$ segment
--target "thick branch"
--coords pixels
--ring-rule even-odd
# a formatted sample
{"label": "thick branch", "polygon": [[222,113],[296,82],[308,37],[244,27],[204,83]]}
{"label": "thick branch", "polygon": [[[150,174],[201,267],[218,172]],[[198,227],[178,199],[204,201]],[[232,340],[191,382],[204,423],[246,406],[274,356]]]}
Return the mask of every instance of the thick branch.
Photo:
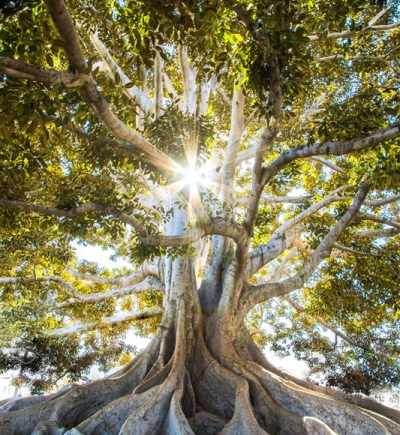
{"label": "thick branch", "polygon": [[267,263],[283,253],[301,233],[302,229],[298,228],[294,231],[289,231],[309,216],[311,216],[321,209],[335,202],[342,201],[347,198],[332,194],[319,201],[297,215],[283,223],[273,234],[270,241],[266,244],[261,246],[250,254],[250,264],[249,277],[253,274]]}
{"label": "thick branch", "polygon": [[24,79],[38,81],[50,86],[62,83],[69,84],[76,79],[75,75],[69,71],[59,71],[27,64],[23,62],[10,58],[0,57],[0,73],[4,74],[17,79]]}
{"label": "thick branch", "polygon": [[104,292],[88,294],[79,293],[75,293],[73,298],[69,299],[68,300],[57,305],[57,308],[62,308],[78,304],[79,303],[93,303],[109,299],[117,298],[135,293],[141,293],[149,291],[164,291],[164,287],[162,283],[156,278],[152,277],[148,277],[142,282],[137,284],[131,285],[124,287],[120,287],[112,288]]}
{"label": "thick branch", "polygon": [[[260,200],[261,205],[262,204],[267,203],[275,204],[279,203],[292,204],[299,204],[307,202],[314,195],[308,195],[306,196],[293,197],[289,196],[262,196]],[[247,205],[249,201],[249,197],[241,197],[236,200],[237,205]]]}
{"label": "thick branch", "polygon": [[[132,86],[128,88],[124,87],[131,81],[113,58],[105,46],[101,41],[96,33],[90,33],[89,37],[96,50],[104,62],[108,74],[113,81],[115,81],[116,74],[118,74],[123,92],[137,104],[148,115],[153,114],[153,103],[142,90],[135,86]],[[82,25],[78,25],[76,26],[79,31],[84,30]]]}
{"label": "thick branch", "polygon": [[235,169],[235,163],[238,152],[240,146],[240,142],[243,131],[245,120],[244,116],[245,96],[242,89],[235,89],[233,95],[232,101],[230,135],[229,133],[228,142],[221,170],[221,202],[230,202],[233,186],[233,181]]}
{"label": "thick branch", "polygon": [[260,246],[255,250],[250,253],[248,269],[246,272],[246,278],[250,277],[271,261],[278,257],[293,244],[293,243],[300,235],[303,229],[299,227],[287,231],[285,234],[274,234],[268,242]]}
{"label": "thick branch", "polygon": [[400,195],[399,195],[392,197],[383,199],[369,200],[365,200],[364,205],[372,207],[378,207],[382,206],[398,201],[400,201]]}
{"label": "thick branch", "polygon": [[46,331],[42,331],[42,335],[49,337],[61,337],[85,332],[99,328],[113,325],[128,321],[139,320],[155,317],[161,315],[163,311],[160,307],[155,306],[139,312],[125,312],[109,317],[103,317],[99,320],[95,320],[84,323],[85,322],[79,322],[67,327]]}
{"label": "thick branch", "polygon": [[378,31],[382,32],[389,31],[400,26],[400,22],[391,24],[375,26],[369,26],[363,29],[357,31],[353,31],[333,32],[326,35],[321,36],[315,35],[310,35],[308,43],[317,43],[329,39],[341,39],[373,31]]}
{"label": "thick branch", "polygon": [[356,232],[355,231],[355,236],[359,237],[378,238],[387,238],[394,237],[400,234],[400,230],[399,230],[395,228],[390,228],[392,229],[384,229],[364,230],[360,230]]}
{"label": "thick branch", "polygon": [[145,262],[140,266],[138,270],[129,275],[116,278],[109,278],[91,274],[85,273],[81,273],[69,267],[65,270],[73,277],[78,279],[91,281],[95,283],[101,284],[112,285],[117,285],[124,286],[136,284],[142,281],[147,277],[151,275],[159,276],[159,264],[152,264]]}
{"label": "thick branch", "polygon": [[0,199],[0,207],[2,207],[27,212],[35,212],[42,213],[59,217],[74,217],[83,215],[88,213],[97,212],[108,215],[111,215],[135,228],[138,233],[142,236],[147,235],[147,231],[143,225],[139,221],[124,213],[112,207],[94,203],[90,203],[82,204],[68,210],[64,210],[54,207],[33,204],[21,201],[16,201],[4,199]]}
{"label": "thick branch", "polygon": [[[136,153],[140,155],[150,163],[169,176],[172,170],[180,168],[175,161],[152,145],[148,140],[137,132],[126,125],[112,112],[109,105],[104,96],[100,94],[92,77],[90,76],[82,85],[83,96],[85,100],[92,108],[98,118],[112,131],[114,135],[121,139],[132,143],[136,149]],[[65,51],[70,65],[70,69],[75,71],[81,75],[85,73],[87,67],[72,20],[63,0],[45,0],[46,6],[61,37],[65,43]]]}
{"label": "thick branch", "polygon": [[293,277],[277,283],[269,283],[258,286],[248,286],[242,297],[243,315],[256,304],[272,297],[282,296],[302,287],[311,276],[324,259],[330,256],[333,245],[340,235],[354,218],[362,204],[368,192],[369,187],[367,183],[362,183],[352,204],[346,212],[328,233],[315,251],[310,256],[300,271]]}
{"label": "thick branch", "polygon": [[400,230],[400,223],[371,214],[367,213],[363,214],[358,214],[357,217],[358,220],[367,220],[372,221],[386,225],[391,226]]}
{"label": "thick branch", "polygon": [[386,141],[400,136],[399,123],[396,123],[373,133],[367,136],[353,139],[345,141],[329,142],[323,144],[305,145],[298,147],[283,154],[276,159],[267,167],[263,169],[262,184],[263,186],[285,166],[297,159],[323,155],[343,155],[372,146],[379,144]]}

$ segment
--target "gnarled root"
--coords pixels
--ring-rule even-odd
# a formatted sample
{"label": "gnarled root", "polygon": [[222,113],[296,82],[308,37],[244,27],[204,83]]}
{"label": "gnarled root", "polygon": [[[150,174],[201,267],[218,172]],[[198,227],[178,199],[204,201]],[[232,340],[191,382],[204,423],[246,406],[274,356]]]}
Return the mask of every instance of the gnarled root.
{"label": "gnarled root", "polygon": [[295,435],[358,435],[387,435],[400,433],[400,426],[381,414],[376,414],[325,392],[307,388],[308,383],[296,382],[267,365],[260,354],[248,344],[222,347],[228,354],[221,358],[211,353],[203,338],[202,329],[185,310],[185,305],[182,300],[177,308],[176,322],[165,322],[149,348],[125,368],[108,378],[81,386],[72,386],[42,400],[27,398],[14,401],[5,406],[0,414],[0,434],[5,435],[126,435],[130,434],[153,435]]}

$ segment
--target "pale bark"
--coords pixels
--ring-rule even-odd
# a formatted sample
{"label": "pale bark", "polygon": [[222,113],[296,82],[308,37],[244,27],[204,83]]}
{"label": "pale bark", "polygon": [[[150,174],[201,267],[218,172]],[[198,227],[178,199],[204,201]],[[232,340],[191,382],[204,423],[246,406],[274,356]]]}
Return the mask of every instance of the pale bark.
{"label": "pale bark", "polygon": [[244,313],[257,304],[273,297],[285,295],[297,289],[301,288],[310,277],[325,258],[329,257],[333,245],[340,235],[354,218],[362,204],[367,194],[369,187],[367,183],[362,183],[352,204],[345,213],[328,233],[315,251],[310,256],[301,269],[295,276],[278,283],[269,283],[258,286],[248,286],[246,290],[241,297],[242,312]]}
{"label": "pale bark", "polygon": [[400,21],[395,23],[386,25],[378,25],[372,26],[370,25],[360,30],[355,31],[351,31],[333,32],[323,36],[313,35],[308,36],[309,40],[311,44],[320,42],[326,40],[334,40],[346,38],[358,35],[365,33],[374,31],[379,32],[383,32],[390,31],[400,26]]}
{"label": "pale bark", "polygon": [[[132,86],[128,88],[124,87],[128,84],[131,84],[132,82],[114,59],[109,51],[100,39],[97,33],[89,33],[88,36],[100,57],[102,58],[105,69],[111,80],[115,81],[116,74],[118,74],[120,81],[120,85],[124,94],[134,101],[140,108],[143,111],[148,115],[153,113],[154,104],[141,89],[136,86]],[[80,24],[76,24],[78,31],[85,33],[84,27]]]}
{"label": "pale bark", "polygon": [[123,312],[114,316],[106,317],[100,318],[102,319],[85,322],[78,322],[63,328],[42,331],[42,334],[47,337],[61,337],[73,334],[85,332],[102,327],[109,326],[123,322],[128,321],[141,320],[161,315],[163,312],[162,308],[155,306],[142,311]]}
{"label": "pale bark", "polygon": [[[113,113],[104,97],[100,94],[92,77],[90,75],[89,78],[82,86],[84,99],[92,108],[97,117],[107,126],[114,135],[133,144],[137,149],[138,154],[142,154],[142,158],[146,158],[164,173],[169,174],[173,170],[179,169],[179,165],[172,159],[160,151],[155,147],[144,137],[137,132],[126,125]],[[78,37],[76,33],[74,25],[63,0],[46,0],[46,6],[61,37],[65,43],[65,52],[71,68],[76,70],[78,74],[84,74],[87,68],[86,62],[80,47]]]}
{"label": "pale bark", "polygon": [[123,287],[116,287],[106,291],[98,293],[85,294],[74,292],[73,298],[67,300],[58,304],[56,308],[60,309],[81,303],[95,303],[104,300],[117,298],[132,294],[153,291],[157,291],[162,292],[164,289],[162,282],[153,277],[148,277],[143,282]]}
{"label": "pale bark", "polygon": [[[45,398],[31,398],[5,403],[0,410],[0,427],[3,435],[112,435],[117,434],[182,435],[207,434],[302,435],[319,434],[386,435],[399,433],[399,414],[393,410],[365,399],[348,397],[339,392],[300,381],[280,372],[268,363],[243,326],[243,319],[250,308],[271,297],[283,296],[303,286],[334,248],[355,255],[365,255],[336,242],[359,212],[361,206],[381,207],[400,198],[365,201],[369,185],[362,183],[352,204],[294,276],[281,280],[284,271],[298,253],[298,249],[291,249],[264,283],[253,286],[246,284],[248,278],[269,263],[276,264],[292,245],[304,250],[300,235],[304,230],[302,221],[325,207],[348,198],[338,194],[350,188],[346,184],[281,225],[266,243],[249,253],[260,202],[299,204],[310,201],[310,196],[295,197],[263,196],[264,187],[285,166],[298,159],[309,158],[343,175],[345,170],[320,155],[344,155],[400,136],[397,123],[363,138],[293,148],[264,167],[262,161],[279,133],[283,97],[281,88],[280,61],[271,49],[270,39],[261,32],[253,13],[236,1],[224,0],[225,6],[233,11],[262,50],[268,62],[270,119],[259,142],[251,149],[239,153],[240,139],[249,122],[256,116],[256,110],[245,120],[244,95],[239,89],[234,92],[231,114],[231,127],[225,157],[214,166],[221,167],[221,197],[224,202],[233,202],[233,177],[236,164],[254,158],[250,199],[238,200],[249,205],[244,222],[239,224],[226,208],[222,208],[222,217],[194,212],[199,220],[193,225],[187,209],[178,207],[175,195],[167,198],[173,215],[159,234],[149,233],[141,221],[112,207],[93,203],[80,205],[68,210],[6,199],[0,199],[0,206],[19,211],[44,213],[70,219],[93,211],[116,218],[134,228],[143,244],[154,246],[190,246],[195,243],[200,253],[196,259],[192,254],[173,254],[168,249],[164,258],[143,265],[128,276],[113,278],[66,270],[76,280],[86,280],[97,284],[117,286],[101,292],[83,294],[59,277],[0,278],[0,285],[50,281],[60,285],[72,298],[60,304],[68,317],[68,307],[78,303],[97,302],[138,292],[154,290],[163,292],[163,308],[156,306],[143,311],[121,312],[112,316],[79,322],[44,332],[43,337],[60,337],[162,315],[161,324],[148,348],[124,368],[102,380],[72,387]],[[66,44],[66,56],[86,100],[101,121],[141,159],[155,166],[168,177],[174,169],[182,169],[141,135],[124,124],[115,116],[86,69],[86,64],[72,20],[62,0],[45,0],[59,34]],[[202,81],[190,64],[186,48],[181,46],[178,53],[183,82],[183,99],[179,104],[184,115],[192,115],[196,121],[204,114],[216,80]],[[138,127],[142,129],[145,114],[161,115],[164,85],[173,98],[180,98],[162,69],[160,56],[155,62],[153,107],[147,109],[146,76],[142,74],[142,91],[133,86],[131,94],[143,112],[138,119]],[[97,37],[92,35],[92,39],[108,70],[128,81],[114,59]],[[397,224],[391,229],[357,230],[355,236],[379,237],[383,234],[393,236],[400,232]],[[184,147],[196,157],[198,137],[192,131]],[[169,0],[146,0],[156,8],[175,5]],[[210,275],[202,274],[205,264],[212,264],[214,273]],[[208,248],[219,253],[214,265]],[[166,200],[165,195],[154,195],[155,199]],[[220,86],[221,99],[227,98]],[[152,182],[147,178],[150,191]],[[342,333],[330,326],[335,333]]]}
{"label": "pale bark", "polygon": [[358,214],[356,218],[359,220],[366,220],[375,222],[379,223],[396,228],[396,229],[400,230],[400,223],[378,216],[373,215],[368,213],[364,213],[362,214]]}

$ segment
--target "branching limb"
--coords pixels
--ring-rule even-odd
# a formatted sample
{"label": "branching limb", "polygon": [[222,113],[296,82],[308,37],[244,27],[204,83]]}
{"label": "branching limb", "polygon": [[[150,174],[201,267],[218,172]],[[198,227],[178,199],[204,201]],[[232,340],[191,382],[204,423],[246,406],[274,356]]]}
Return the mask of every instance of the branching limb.
{"label": "branching limb", "polygon": [[397,201],[400,201],[400,195],[399,195],[392,197],[383,199],[371,200],[365,200],[364,205],[372,207],[380,207],[388,204],[393,203]]}
{"label": "branching limb", "polygon": [[[135,86],[127,88],[125,86],[131,81],[113,58],[96,33],[89,33],[88,35],[90,40],[103,61],[107,73],[112,80],[115,81],[116,74],[118,74],[123,93],[133,100],[145,113],[149,115],[153,113],[154,104],[153,103],[142,90]],[[75,24],[79,32],[84,32],[83,26],[79,24]]]}
{"label": "branching limb", "polygon": [[349,253],[355,256],[367,256],[374,257],[378,256],[378,254],[368,253],[353,249],[337,243],[333,243],[333,248],[340,250],[340,251]]}
{"label": "branching limb", "polygon": [[355,236],[359,237],[376,238],[388,238],[397,236],[400,232],[397,228],[393,228],[389,229],[382,229],[364,230],[360,230],[355,232]]}
{"label": "branching limb", "polygon": [[235,0],[223,0],[225,6],[235,12],[238,18],[246,27],[249,32],[253,38],[264,52],[268,53],[271,48],[271,43],[268,37],[262,34],[261,30],[257,23],[253,20],[250,12],[245,10],[241,4]]}
{"label": "branching limb", "polygon": [[250,253],[249,258],[249,263],[246,274],[246,278],[250,277],[266,265],[278,257],[294,243],[294,241],[298,239],[304,228],[297,227],[287,231],[285,234],[277,233],[272,236],[268,243],[262,245]]}
{"label": "branching limb", "polygon": [[42,331],[42,335],[49,337],[61,337],[85,332],[107,326],[111,326],[122,322],[145,319],[155,317],[161,315],[163,311],[160,307],[155,306],[142,311],[128,312],[124,312],[114,316],[108,317],[103,317],[99,320],[95,320],[84,323],[85,322],[78,322],[70,326],[58,329]]}
{"label": "branching limb", "polygon": [[310,160],[318,162],[324,165],[337,172],[342,174],[346,174],[346,171],[341,168],[330,161],[326,159],[319,157],[311,157]]}
{"label": "branching limb", "polygon": [[315,203],[311,206],[297,215],[283,223],[274,233],[274,236],[280,237],[279,236],[283,237],[287,231],[297,225],[305,219],[311,216],[317,212],[321,209],[333,203],[345,200],[347,198],[335,194],[333,195],[329,195],[323,199]]}
{"label": "branching limb", "polygon": [[369,26],[373,26],[385,13],[389,11],[394,2],[394,0],[389,0],[387,3],[386,7],[384,8],[369,21],[368,24]]}
{"label": "branching limb", "polygon": [[245,123],[244,113],[245,101],[245,96],[242,89],[235,89],[233,93],[232,103],[230,132],[227,146],[221,170],[221,202],[230,202],[233,189],[233,183],[235,168],[235,164]]}
{"label": "branching limb", "polygon": [[395,23],[386,25],[368,26],[360,30],[354,31],[333,32],[323,36],[313,35],[308,36],[309,40],[308,43],[311,44],[316,43],[327,40],[331,40],[342,39],[354,36],[373,31],[383,32],[390,31],[400,26],[400,21]]}
{"label": "branching limb", "polygon": [[24,79],[41,82],[49,86],[63,83],[67,85],[74,81],[77,77],[70,71],[60,71],[29,65],[21,61],[10,58],[0,57],[0,73],[4,74],[17,79]]}
{"label": "branching limb", "polygon": [[[314,195],[301,196],[297,197],[285,196],[265,196],[267,195],[260,197],[260,204],[270,203],[273,204],[281,203],[290,204],[299,204],[307,202]],[[237,205],[244,205],[248,204],[250,198],[246,197],[241,197],[236,200]]]}
{"label": "branching limb", "polygon": [[179,100],[179,96],[177,91],[176,90],[169,77],[164,71],[162,75],[162,76],[165,87],[168,94],[176,101],[178,100],[179,103],[181,103]]}
{"label": "branching limb", "polygon": [[141,236],[145,237],[147,234],[146,228],[137,220],[115,208],[110,206],[107,206],[95,203],[88,203],[82,204],[68,210],[64,210],[54,207],[33,204],[21,201],[17,201],[4,199],[0,199],[0,207],[27,212],[36,212],[61,217],[75,217],[94,212],[99,212],[103,214],[110,215],[132,226]]}
{"label": "branching limb", "polygon": [[250,235],[252,234],[257,214],[260,199],[265,185],[263,182],[263,171],[262,164],[264,155],[272,145],[278,133],[283,101],[282,92],[280,81],[280,70],[279,61],[276,55],[270,56],[269,69],[270,90],[269,95],[272,109],[270,126],[265,129],[255,151],[255,159],[252,171],[252,183],[250,196],[244,223],[244,225]]}
{"label": "branching limb", "polygon": [[367,213],[363,213],[365,214],[358,214],[356,217],[357,220],[365,220],[372,221],[386,225],[391,226],[399,230],[400,230],[400,223],[387,219]]}
{"label": "branching limb", "polygon": [[306,218],[313,215],[321,209],[335,202],[346,200],[346,198],[335,194],[334,195],[330,195],[314,204],[302,212],[282,224],[273,234],[270,241],[266,244],[262,245],[256,250],[250,253],[249,276],[253,275],[257,271],[266,264],[284,252],[299,236],[303,229],[298,227],[293,231],[289,231],[295,227]]}
{"label": "branching limb", "polygon": [[81,303],[93,303],[109,299],[112,299],[121,297],[135,293],[141,293],[149,291],[156,291],[163,292],[164,288],[163,284],[156,278],[152,277],[148,277],[140,283],[131,285],[124,287],[119,287],[113,288],[104,292],[88,294],[79,293],[79,298],[75,292],[74,297],[68,300],[57,305],[58,309],[67,307]]}
{"label": "branching limb", "polygon": [[[138,270],[129,275],[116,278],[109,278],[91,274],[85,273],[81,273],[69,267],[68,266],[66,270],[69,274],[75,278],[83,280],[87,280],[98,284],[115,285],[124,286],[136,284],[142,281],[146,278],[151,275],[160,276],[160,264],[156,264],[145,262],[140,266]],[[158,263],[162,263],[161,258]]]}
{"label": "branching limb", "polygon": [[340,235],[354,218],[366,197],[369,187],[364,181],[361,185],[353,202],[346,212],[328,233],[315,251],[310,256],[300,271],[293,277],[277,283],[269,283],[258,286],[248,286],[246,290],[242,295],[241,299],[243,314],[257,304],[272,297],[282,296],[302,287],[311,276],[324,259],[330,256],[333,245]]}
{"label": "branching limb", "polygon": [[180,66],[183,82],[183,88],[184,100],[183,104],[186,111],[193,115],[195,114],[196,110],[196,72],[191,66],[189,62],[187,51],[185,47],[181,45],[179,48],[179,60]]}
{"label": "branching limb", "polygon": [[[98,118],[111,130],[114,135],[123,140],[130,142],[136,149],[136,153],[140,155],[168,176],[170,176],[172,170],[179,168],[179,164],[159,150],[144,137],[137,132],[126,125],[112,112],[108,103],[104,97],[100,94],[92,77],[91,75],[82,85],[82,91],[84,99],[92,108]],[[70,65],[70,69],[75,71],[79,75],[84,75],[87,69],[87,65],[79,44],[79,40],[74,25],[63,0],[45,0],[46,6],[61,37],[65,43],[65,52]]]}
{"label": "branching limb", "polygon": [[262,180],[262,185],[265,186],[269,181],[274,176],[286,165],[298,159],[324,155],[343,155],[369,147],[374,146],[386,141],[400,136],[399,123],[394,124],[373,133],[367,136],[344,141],[328,142],[323,144],[305,145],[298,147],[283,154],[276,159],[267,167],[263,169]]}
{"label": "branching limb", "polygon": [[34,277],[30,278],[22,277],[0,277],[0,284],[13,284],[22,283],[45,282],[54,282],[61,286],[66,292],[75,298],[79,298],[81,294],[70,285],[70,284],[59,277],[51,276],[46,277]]}
{"label": "branching limb", "polygon": [[0,207],[2,207],[27,212],[37,212],[62,217],[74,217],[93,212],[100,212],[106,215],[111,215],[133,227],[137,232],[139,237],[144,244],[155,246],[184,246],[195,242],[206,235],[221,235],[231,238],[236,241],[239,245],[243,245],[243,241],[245,237],[245,232],[241,226],[221,218],[214,218],[208,222],[203,226],[199,226],[187,231],[183,234],[174,236],[154,235],[149,235],[143,224],[136,219],[112,207],[93,203],[83,204],[69,210],[64,210],[53,207],[31,204],[26,202],[0,199]]}

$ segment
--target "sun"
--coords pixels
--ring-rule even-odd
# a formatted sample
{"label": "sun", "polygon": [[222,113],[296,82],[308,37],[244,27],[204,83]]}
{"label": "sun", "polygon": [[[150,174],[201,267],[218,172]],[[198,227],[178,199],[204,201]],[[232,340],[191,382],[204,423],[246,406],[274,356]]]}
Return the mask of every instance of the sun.
{"label": "sun", "polygon": [[194,164],[190,164],[188,168],[185,168],[182,172],[183,178],[183,182],[185,185],[189,185],[191,189],[195,188],[202,182],[202,178],[200,172],[196,169]]}

